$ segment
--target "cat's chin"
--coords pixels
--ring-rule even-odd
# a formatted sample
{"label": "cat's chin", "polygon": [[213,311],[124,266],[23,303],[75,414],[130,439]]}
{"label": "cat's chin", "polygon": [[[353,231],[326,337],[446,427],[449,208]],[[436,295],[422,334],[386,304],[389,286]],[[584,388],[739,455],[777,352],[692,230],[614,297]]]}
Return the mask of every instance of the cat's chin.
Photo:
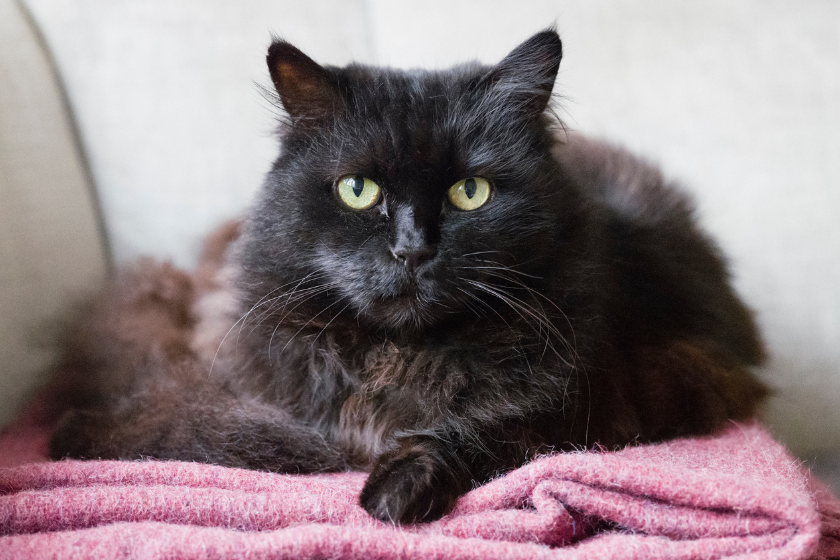
{"label": "cat's chin", "polygon": [[418,305],[406,301],[396,304],[392,302],[388,306],[383,306],[379,309],[369,309],[367,313],[368,319],[376,326],[383,326],[390,329],[413,331],[418,331],[432,326],[437,322],[438,318],[432,313]]}
{"label": "cat's chin", "polygon": [[419,301],[417,297],[412,294],[372,302],[366,306],[362,314],[374,327],[384,327],[388,329],[411,331],[420,331],[433,326],[441,320],[440,312],[432,307]]}
{"label": "cat's chin", "polygon": [[395,274],[389,278],[387,289],[379,291],[375,289],[364,292],[358,291],[346,295],[353,303],[357,310],[357,316],[374,329],[381,329],[418,332],[432,327],[443,320],[449,310],[449,306],[441,302],[447,299],[440,291],[440,286],[435,280],[424,274],[414,276]]}

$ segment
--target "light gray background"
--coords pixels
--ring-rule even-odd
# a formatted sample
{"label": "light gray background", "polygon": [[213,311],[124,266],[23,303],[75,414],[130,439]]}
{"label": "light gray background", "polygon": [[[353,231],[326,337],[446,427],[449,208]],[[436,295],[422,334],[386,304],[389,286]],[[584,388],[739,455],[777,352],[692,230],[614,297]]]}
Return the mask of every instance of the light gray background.
{"label": "light gray background", "polygon": [[293,42],[319,62],[339,64],[355,61],[398,66],[439,68],[470,59],[495,62],[535,31],[555,23],[564,41],[565,55],[556,87],[565,98],[562,115],[570,128],[616,141],[657,162],[696,195],[701,218],[730,256],[737,289],[757,312],[772,358],[760,375],[778,390],[768,406],[767,418],[776,434],[803,456],[840,448],[840,87],[840,1],[713,0],[445,1],[338,0],[321,2],[188,0],[26,0],[57,62],[88,152],[116,262],[124,262],[146,252],[192,267],[201,237],[222,220],[239,214],[249,202],[275,154],[272,108],[254,84],[269,84],[263,58],[272,31]]}

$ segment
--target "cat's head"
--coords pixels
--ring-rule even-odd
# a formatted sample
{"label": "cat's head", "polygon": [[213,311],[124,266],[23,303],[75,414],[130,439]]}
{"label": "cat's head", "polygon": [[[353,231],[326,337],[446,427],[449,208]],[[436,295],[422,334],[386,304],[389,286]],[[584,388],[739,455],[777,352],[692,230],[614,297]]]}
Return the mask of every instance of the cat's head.
{"label": "cat's head", "polygon": [[305,310],[317,325],[339,314],[392,329],[426,329],[459,314],[484,312],[482,300],[492,299],[496,274],[518,281],[538,274],[556,247],[564,209],[555,163],[551,156],[553,115],[547,110],[563,50],[557,32],[548,30],[531,37],[493,67],[470,64],[443,71],[402,71],[354,65],[343,68],[321,66],[286,41],[274,41],[266,57],[273,83],[286,114],[281,132],[283,148],[250,215],[243,261],[252,301],[288,293],[284,307]]}

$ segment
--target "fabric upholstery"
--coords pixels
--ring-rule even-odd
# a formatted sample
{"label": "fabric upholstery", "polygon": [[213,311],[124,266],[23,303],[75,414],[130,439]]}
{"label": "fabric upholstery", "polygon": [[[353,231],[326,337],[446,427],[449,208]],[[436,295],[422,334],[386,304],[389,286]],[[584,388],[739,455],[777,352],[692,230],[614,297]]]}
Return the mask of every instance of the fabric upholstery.
{"label": "fabric upholstery", "polygon": [[107,261],[95,211],[94,201],[66,109],[47,57],[19,5],[11,0],[0,0],[0,425],[9,421],[20,405],[41,382],[46,369],[54,358],[56,322],[64,316],[74,303],[101,283],[105,275]]}

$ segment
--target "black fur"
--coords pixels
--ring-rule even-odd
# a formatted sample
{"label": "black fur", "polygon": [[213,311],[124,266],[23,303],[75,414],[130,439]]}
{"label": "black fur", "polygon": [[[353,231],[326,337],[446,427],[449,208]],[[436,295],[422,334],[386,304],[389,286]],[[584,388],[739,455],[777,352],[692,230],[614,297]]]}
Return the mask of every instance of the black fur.
{"label": "black fur", "polygon": [[[362,468],[373,470],[361,496],[362,505],[376,518],[398,522],[427,521],[444,515],[467,489],[546,450],[618,445],[712,432],[728,419],[750,417],[765,391],[746,368],[761,361],[762,349],[750,315],[732,291],[718,249],[696,226],[689,202],[652,167],[622,151],[563,132],[549,106],[562,51],[557,33],[549,29],[530,38],[496,66],[465,65],[443,72],[402,71],[353,65],[344,68],[322,67],[282,40],[269,48],[268,66],[287,117],[282,127],[282,149],[232,251],[236,305],[228,335],[211,361],[192,345],[154,363],[150,375],[112,356],[92,368],[105,377],[115,361],[132,381],[119,391],[102,391],[89,407],[102,421],[67,420],[53,441],[53,455],[183,458],[281,471]],[[383,199],[369,210],[351,210],[338,200],[334,186],[343,175],[363,175],[382,187]],[[493,187],[489,202],[475,211],[460,211],[447,200],[447,190],[460,179],[484,176]],[[175,386],[144,400],[137,396],[166,383]],[[126,426],[136,422],[142,408],[144,439]],[[138,313],[135,303],[101,312]],[[422,255],[408,268],[400,250]]]}

